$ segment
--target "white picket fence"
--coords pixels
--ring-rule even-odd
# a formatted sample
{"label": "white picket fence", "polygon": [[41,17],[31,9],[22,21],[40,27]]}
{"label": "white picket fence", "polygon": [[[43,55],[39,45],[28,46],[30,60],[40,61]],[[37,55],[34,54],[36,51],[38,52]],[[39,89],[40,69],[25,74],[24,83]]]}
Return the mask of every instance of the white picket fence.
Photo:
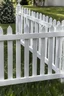
{"label": "white picket fence", "polygon": [[[60,78],[64,81],[62,78],[64,78],[64,49],[64,21],[60,22],[61,21],[52,20],[54,19],[50,18],[47,16],[37,13],[34,12],[27,9],[23,8],[20,7],[20,4],[18,4],[16,10],[16,34],[13,34],[12,30],[13,29],[9,26],[7,30],[7,34],[5,35],[4,36],[3,31],[1,27],[0,28],[0,86],[4,86],[7,85],[23,83],[39,81],[52,79],[56,79]],[[14,41],[16,41],[16,77],[13,77],[13,44]],[[4,64],[5,66],[4,61],[4,42],[7,41],[7,67],[8,65],[7,70],[7,79],[4,78],[5,69]],[[24,78],[21,74],[22,72],[21,68],[22,66],[21,59],[22,59],[21,50],[22,46],[24,46]],[[29,52],[33,53],[32,54],[32,74],[30,77],[29,72]],[[37,58],[41,59],[40,60],[40,65],[39,63],[40,69],[39,76],[37,73]],[[46,72],[47,70],[47,74]],[[46,68],[48,69],[45,69]]]}
{"label": "white picket fence", "polygon": [[[9,26],[7,30],[7,34],[5,35],[4,36],[2,28],[0,28],[0,86],[3,86],[13,84],[23,83],[30,82],[38,81],[47,80],[51,79],[64,78],[64,73],[63,75],[64,68],[62,64],[61,66],[61,59],[62,43],[61,41],[64,36],[64,32],[52,32],[52,27],[48,30],[50,30],[50,33],[35,33],[19,34],[21,33],[17,34],[12,34],[12,28]],[[6,68],[8,68],[7,75],[8,75],[6,80],[4,77],[5,66],[4,61],[4,42],[7,41],[7,57],[8,55],[7,63],[8,67]],[[29,45],[30,47],[29,40],[30,42],[32,38],[33,42],[33,45],[31,51],[32,49],[32,74],[30,77],[29,72]],[[13,55],[13,41],[16,41],[16,77],[13,77],[13,58],[14,60]],[[21,69],[22,64],[21,61],[22,58],[21,53],[21,44],[20,40],[24,40],[24,78],[21,74],[22,70]],[[41,74],[37,75],[37,58],[39,54],[40,64],[40,73]],[[45,57],[45,56],[46,48],[45,50],[46,43],[46,39],[48,39],[48,58]],[[40,49],[41,47],[40,51],[42,52],[38,53],[37,51],[38,45],[37,47],[38,43],[37,40],[38,40],[40,39],[41,46]],[[56,37],[56,42],[55,47],[56,45],[55,51],[56,49],[55,54],[54,53],[54,40]],[[48,64],[47,68],[48,70],[46,74],[45,72],[45,63]],[[56,57],[55,56],[55,60],[56,62],[54,63],[54,54]],[[54,69],[54,73],[53,71]],[[28,30],[28,27],[27,28]]]}
{"label": "white picket fence", "polygon": [[[62,22],[54,20],[50,17],[44,15],[40,13],[29,10],[31,9],[21,7],[19,3],[16,8],[16,29],[17,27],[16,32],[18,33],[25,34],[29,34],[27,33],[31,34],[38,33],[38,34],[43,33],[47,33],[51,34],[49,33],[54,33],[55,35],[55,32],[64,32],[64,19]],[[50,59],[52,63],[52,68],[55,72],[59,72],[59,66],[63,67],[61,69],[63,68],[64,58],[63,53],[64,55],[64,49],[63,51],[64,46],[63,42],[64,43],[63,41],[62,43],[63,39],[64,38],[60,39],[56,38],[54,36],[53,41],[52,40],[50,41],[51,43],[53,42],[52,46],[51,44],[50,46],[49,43],[49,38],[45,38],[45,46],[44,50],[45,48],[45,53],[42,53],[44,58],[46,59],[44,60],[47,65],[48,65],[49,61],[49,55],[51,59]],[[44,63],[42,58],[41,57],[41,47],[43,47],[41,43],[42,42],[41,39],[40,37],[37,41],[36,39],[35,45],[35,49],[37,44],[37,54],[36,54],[39,59],[42,59],[42,69],[44,65],[43,63]],[[33,53],[33,49],[34,49],[33,47],[34,43],[32,39],[29,41],[29,51]],[[23,40],[21,40],[21,44],[25,47],[25,41]],[[49,52],[49,46],[52,47],[53,51],[52,52],[50,48],[50,55]],[[51,54],[53,54],[53,59],[51,55]],[[37,56],[33,57],[36,59],[35,57]],[[43,70],[42,71],[45,73]],[[59,65],[60,64],[62,65]]]}

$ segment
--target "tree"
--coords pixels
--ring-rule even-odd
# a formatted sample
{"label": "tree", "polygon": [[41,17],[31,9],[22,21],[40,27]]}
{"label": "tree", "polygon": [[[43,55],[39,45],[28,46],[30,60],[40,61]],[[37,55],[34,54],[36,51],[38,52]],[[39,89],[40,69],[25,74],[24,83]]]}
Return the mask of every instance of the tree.
{"label": "tree", "polygon": [[20,4],[23,5],[28,5],[28,1],[26,0],[21,0]]}

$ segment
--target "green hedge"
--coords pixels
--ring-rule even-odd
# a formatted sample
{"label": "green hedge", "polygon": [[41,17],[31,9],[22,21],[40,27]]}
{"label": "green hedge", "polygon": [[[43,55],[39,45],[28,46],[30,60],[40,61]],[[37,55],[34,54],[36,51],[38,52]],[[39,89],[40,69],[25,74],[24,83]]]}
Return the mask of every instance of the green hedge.
{"label": "green hedge", "polygon": [[20,4],[23,5],[28,5],[28,1],[26,0],[21,0]]}
{"label": "green hedge", "polygon": [[2,6],[0,8],[0,23],[14,23],[15,21],[14,8],[12,3],[10,2],[6,2],[2,3]]}

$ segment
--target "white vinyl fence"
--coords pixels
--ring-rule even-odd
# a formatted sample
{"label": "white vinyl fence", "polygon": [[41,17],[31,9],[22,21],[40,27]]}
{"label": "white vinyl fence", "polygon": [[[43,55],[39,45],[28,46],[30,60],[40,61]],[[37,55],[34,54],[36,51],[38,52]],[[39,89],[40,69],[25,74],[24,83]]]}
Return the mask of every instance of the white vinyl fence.
{"label": "white vinyl fence", "polygon": [[[23,83],[30,82],[38,81],[47,80],[51,79],[64,78],[64,74],[63,73],[64,69],[63,64],[61,67],[61,61],[62,43],[61,41],[64,36],[64,32],[59,32],[59,31],[54,33],[53,31],[52,33],[52,27],[48,30],[50,30],[50,33],[35,33],[29,34],[31,33],[23,34],[19,34],[21,33],[16,34],[12,34],[12,28],[9,26],[7,30],[7,34],[5,35],[3,35],[3,31],[1,27],[0,30],[0,54],[1,52],[0,57],[0,86],[8,85],[13,84]],[[6,68],[8,69],[7,74],[8,75],[6,79],[4,77],[5,66],[4,63],[4,42],[7,41],[7,57],[8,55],[7,63],[8,67]],[[32,49],[32,74],[30,77],[29,72],[29,45],[30,47],[29,42],[32,38],[33,44],[31,51]],[[16,77],[13,77],[13,41],[16,41]],[[22,57],[21,52],[21,48],[22,48],[20,40],[24,40],[24,78],[21,74],[22,70],[21,69],[22,64],[21,61]],[[37,56],[39,57],[40,61],[40,73],[38,76],[37,71]],[[48,39],[48,58],[45,57],[46,50],[45,45],[46,47],[46,39]],[[40,39],[41,46],[40,48],[40,52],[39,54],[37,50],[38,46],[38,42],[36,42]],[[45,62],[47,65],[47,70],[48,70],[46,74],[45,71]],[[56,37],[56,45],[55,43],[56,48],[54,48],[54,40]],[[54,55],[56,56],[54,61]],[[27,28],[26,32],[28,30],[28,26]],[[55,49],[55,54],[54,52]],[[53,71],[54,69],[54,73]]]}
{"label": "white vinyl fence", "polygon": [[[44,15],[40,13],[32,11],[27,8],[24,8],[19,5],[21,4],[18,4],[16,8],[16,29],[17,27],[16,32],[23,34],[28,34],[28,33],[32,34],[36,33],[34,34],[39,33],[39,34],[42,33],[47,33],[51,34],[49,33],[54,33],[55,35],[55,32],[64,32],[64,19],[62,22],[58,21],[57,22],[55,18],[54,21],[52,18]],[[42,53],[43,55],[44,58],[45,56],[45,60],[44,60],[47,65],[48,65],[49,61],[49,55],[51,56],[52,53],[53,55],[53,59],[52,57],[50,57],[53,62],[52,63],[52,69],[56,71],[57,73],[58,71],[57,69],[59,66],[62,67],[61,69],[63,68],[64,58],[64,52],[63,48],[64,44],[63,44],[64,42],[61,41],[63,41],[63,37],[62,39],[55,38],[54,36],[53,41],[52,40],[50,42],[48,38],[45,38],[45,46],[44,50],[45,48],[45,53]],[[36,54],[39,59],[41,59],[41,51],[41,47],[43,47],[41,43],[41,41],[42,43],[41,38],[40,38],[36,40],[35,43],[35,49],[37,44],[37,54]],[[29,51],[33,53],[33,47],[34,43],[32,39],[29,41]],[[23,40],[21,40],[21,44],[25,47],[25,41]],[[49,47],[52,47],[53,51],[50,49],[50,54],[49,51]],[[53,44],[49,46],[49,42],[51,43],[53,42]],[[44,66],[42,62],[42,67]],[[35,56],[34,58],[36,59]],[[42,61],[43,63],[43,58]],[[62,65],[59,65],[60,64]]]}
{"label": "white vinyl fence", "polygon": [[[34,12],[27,9],[22,8],[21,9],[20,4],[18,4],[16,10],[16,34],[13,34],[12,30],[13,29],[9,26],[7,30],[7,34],[5,35],[4,36],[3,31],[1,27],[0,28],[0,86],[4,86],[7,85],[23,83],[39,81],[53,79],[61,78],[63,82],[64,74],[64,55],[63,57],[64,51],[64,40],[63,42],[64,36],[64,21],[60,22],[61,21],[57,21],[54,19],[50,18],[47,16],[37,13]],[[5,66],[4,61],[5,52],[4,51],[4,44],[5,40],[7,43],[7,71],[7,77],[5,80],[4,75],[6,68],[3,66]],[[13,42],[17,42],[15,43],[16,57],[16,62],[15,67],[16,65],[16,72],[15,70],[16,77],[13,76],[13,70],[14,72],[13,63]],[[32,65],[31,70],[32,68],[32,72],[31,76],[29,73],[30,70],[29,61],[29,52],[33,53],[32,54]],[[24,70],[21,70],[22,69],[22,65],[21,60],[23,55],[21,53],[22,46],[24,46]],[[37,68],[38,70],[37,63],[37,58],[41,59],[40,60],[39,69],[39,74],[37,74]],[[24,76],[22,76],[23,71],[24,71]]]}

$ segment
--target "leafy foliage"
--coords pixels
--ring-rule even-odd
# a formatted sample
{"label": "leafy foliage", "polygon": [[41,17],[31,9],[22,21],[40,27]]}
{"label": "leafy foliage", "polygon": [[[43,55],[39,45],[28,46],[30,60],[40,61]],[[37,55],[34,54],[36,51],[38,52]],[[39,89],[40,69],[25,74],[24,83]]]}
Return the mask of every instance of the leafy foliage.
{"label": "leafy foliage", "polygon": [[10,1],[6,0],[3,0],[6,2],[2,2],[2,6],[0,8],[0,23],[14,23],[15,21],[14,9],[13,5]]}
{"label": "leafy foliage", "polygon": [[19,3],[22,5],[28,5],[28,1],[27,0],[23,0]]}

